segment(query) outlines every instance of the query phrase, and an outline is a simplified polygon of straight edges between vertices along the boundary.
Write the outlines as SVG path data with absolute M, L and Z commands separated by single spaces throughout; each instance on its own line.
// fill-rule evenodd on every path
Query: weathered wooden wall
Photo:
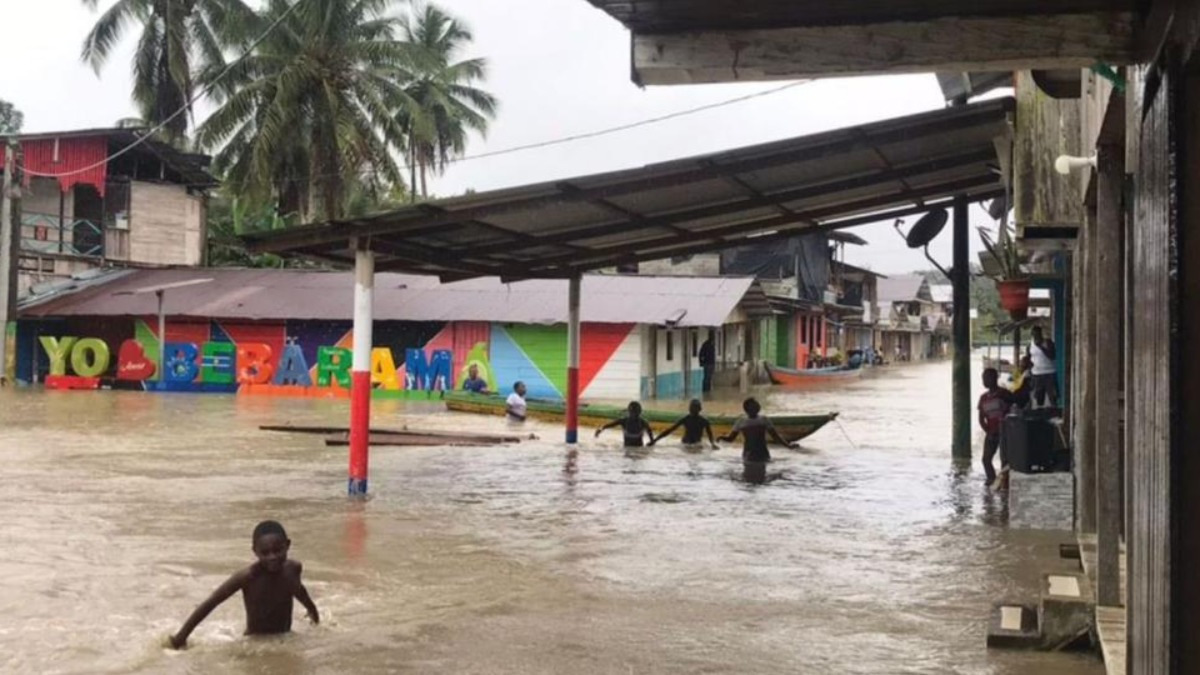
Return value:
M 1083 194 L 1078 176 L 1062 176 L 1053 169 L 1059 155 L 1082 156 L 1080 100 L 1054 100 L 1039 90 L 1028 71 L 1016 73 L 1017 120 L 1013 153 L 1014 177 L 1014 216 L 1019 233 L 1027 227 L 1048 226 L 1080 226 L 1085 218 Z
M 205 247 L 202 198 L 188 194 L 185 188 L 178 186 L 133 182 L 131 192 L 129 247 L 129 261 L 151 264 L 199 265 L 202 261 Z
M 1179 266 L 1173 246 L 1178 224 L 1177 192 L 1173 188 L 1177 168 L 1176 147 L 1178 140 L 1175 75 L 1169 74 L 1153 101 L 1142 101 L 1148 67 L 1138 67 L 1129 81 L 1132 102 L 1128 140 L 1138 146 L 1132 247 L 1134 332 L 1132 350 L 1134 376 L 1128 399 L 1133 424 L 1128 471 L 1128 660 L 1130 673 L 1162 673 L 1181 672 L 1172 669 L 1172 612 L 1187 610 L 1172 607 L 1172 530 L 1179 525 L 1172 516 L 1173 487 L 1171 465 L 1172 380 L 1173 318 L 1174 275 Z

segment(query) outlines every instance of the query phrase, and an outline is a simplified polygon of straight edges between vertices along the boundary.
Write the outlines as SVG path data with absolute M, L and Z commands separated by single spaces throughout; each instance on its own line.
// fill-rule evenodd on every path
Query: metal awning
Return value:
M 827 231 L 922 213 L 959 195 L 975 202 L 1004 195 L 994 142 L 1009 133 L 1008 117 L 1015 107 L 1012 99 L 998 99 L 628 170 L 493 191 L 416 205 L 380 215 L 246 236 L 252 250 L 308 256 L 349 266 L 357 245 L 374 251 L 377 270 L 438 275 L 446 280 L 491 275 L 507 279 L 568 277 L 592 270 L 723 249 L 740 244 L 787 238 L 807 232 Z

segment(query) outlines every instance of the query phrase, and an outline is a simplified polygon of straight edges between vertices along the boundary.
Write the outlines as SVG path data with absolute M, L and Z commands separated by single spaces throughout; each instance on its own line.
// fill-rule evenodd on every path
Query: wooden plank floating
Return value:
M 389 429 L 372 427 L 370 431 L 372 443 L 376 443 L 375 437 L 388 438 L 389 442 L 409 438 L 415 442 L 399 444 L 420 445 L 419 439 L 440 439 L 439 443 L 430 443 L 436 445 L 445 445 L 454 442 L 466 442 L 474 445 L 489 444 L 515 443 L 536 438 L 533 434 L 524 435 L 460 432 L 451 432 L 431 430 Z M 347 435 L 350 430 L 346 427 L 295 425 L 263 425 L 258 428 L 264 431 L 283 432 L 316 435 L 333 436 Z
M 494 437 L 471 435 L 432 434 L 408 432 L 399 434 L 371 432 L 368 444 L 372 446 L 448 447 L 476 447 L 512 443 L 517 441 L 501 441 Z M 324 444 L 328 447 L 343 447 L 349 445 L 349 433 L 338 433 L 325 437 Z

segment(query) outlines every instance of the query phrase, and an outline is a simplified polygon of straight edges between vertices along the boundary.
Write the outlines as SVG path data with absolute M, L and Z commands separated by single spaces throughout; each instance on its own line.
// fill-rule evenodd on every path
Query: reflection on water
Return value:
M 838 389 L 763 395 L 767 412 L 841 410 L 846 434 L 830 425 L 794 451 L 777 450 L 770 470 L 784 477 L 764 487 L 743 483 L 739 448 L 689 453 L 667 443 L 637 458 L 626 457 L 617 440 L 587 442 L 575 458 L 567 455 L 553 426 L 534 426 L 544 440 L 497 448 L 378 448 L 371 456 L 373 499 L 363 504 L 345 500 L 345 448 L 326 449 L 318 438 L 258 432 L 258 424 L 342 424 L 347 415 L 342 402 L 122 393 L 0 392 L 0 490 L 5 524 L 0 559 L 0 672 L 332 673 L 365 672 L 526 673 L 730 673 L 784 672 L 933 673 L 1100 673 L 1094 657 L 988 652 L 983 638 L 990 606 L 1000 599 L 1033 597 L 1039 567 L 1022 564 L 1055 548 L 1060 536 L 1007 530 L 1002 499 L 985 493 L 980 469 L 949 462 L 949 366 L 938 364 L 879 370 Z M 240 602 L 230 601 L 196 630 L 188 653 L 166 653 L 159 644 L 227 574 L 251 561 L 249 530 L 264 517 L 284 522 L 324 620 L 318 628 L 296 620 L 296 634 L 268 640 L 245 640 Z M 503 420 L 452 415 L 431 404 L 375 406 L 377 425 L 502 430 Z M 705 405 L 709 412 L 737 409 L 731 399 Z

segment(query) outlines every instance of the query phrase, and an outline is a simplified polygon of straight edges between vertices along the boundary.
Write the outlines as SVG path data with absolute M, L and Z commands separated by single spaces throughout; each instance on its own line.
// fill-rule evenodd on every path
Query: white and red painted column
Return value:
M 578 417 L 580 386 L 579 376 L 581 335 L 580 314 L 581 276 L 577 274 L 570 278 L 569 285 L 568 314 L 567 390 L 566 395 L 566 443 L 575 444 L 578 440 Z
M 368 469 L 371 385 L 370 364 L 372 343 L 373 311 L 374 261 L 372 251 L 361 246 L 356 246 L 353 334 L 353 350 L 351 380 L 350 428 L 349 441 L 350 446 L 348 492 L 351 497 L 366 496 L 368 489 Z

